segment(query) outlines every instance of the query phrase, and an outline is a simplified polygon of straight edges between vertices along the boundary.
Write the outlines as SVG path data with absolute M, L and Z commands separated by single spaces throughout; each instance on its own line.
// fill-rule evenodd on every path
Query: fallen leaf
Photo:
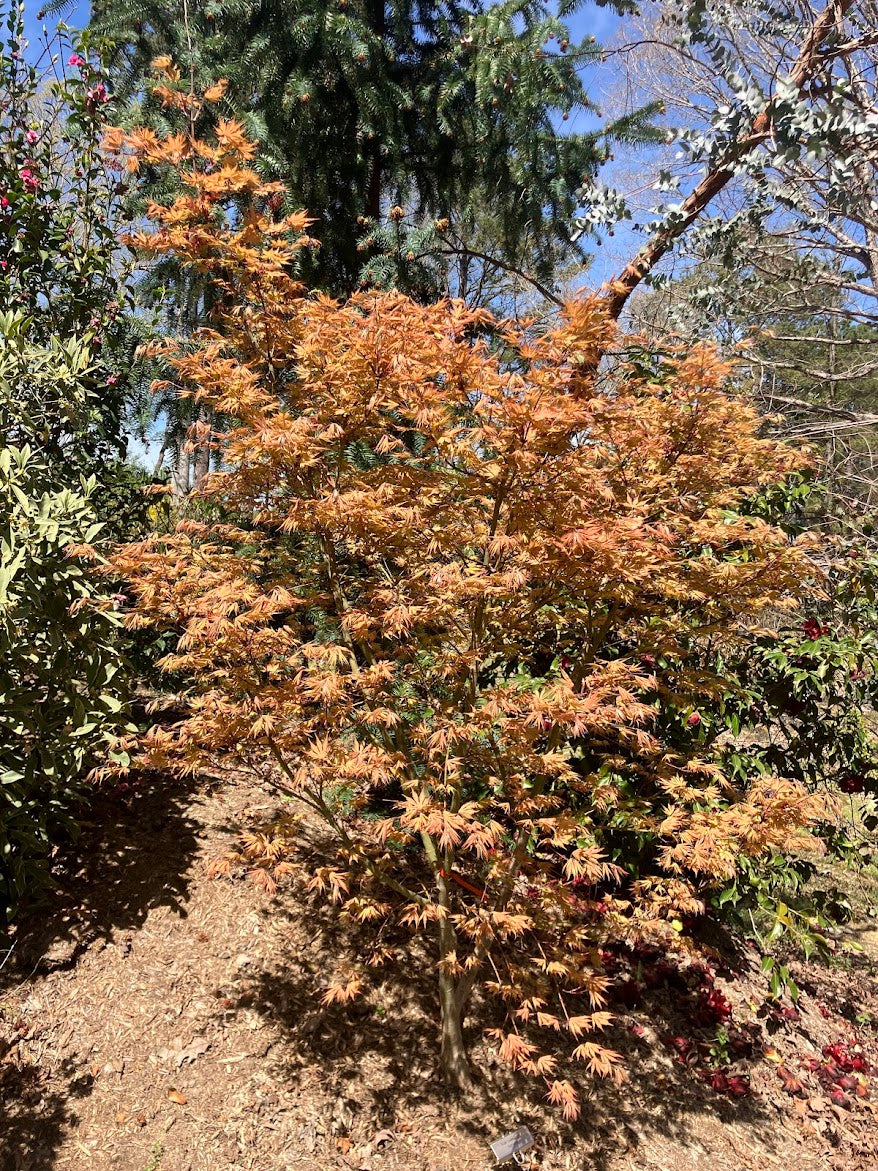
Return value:
M 175 1088 L 170 1088 L 167 1092 L 167 1097 L 170 1101 L 180 1105 L 183 1105 L 187 1103 L 187 1099 L 185 1095 Z
M 120 1111 L 116 1117 L 116 1123 L 123 1124 L 127 1119 L 127 1115 L 123 1112 Z
M 384 1129 L 377 1132 L 372 1139 L 372 1145 L 377 1148 L 379 1148 L 393 1141 L 395 1136 L 392 1130 Z
M 179 1068 L 187 1062 L 193 1062 L 209 1048 L 209 1042 L 201 1037 L 194 1038 L 189 1045 L 184 1046 L 180 1037 L 173 1039 L 169 1047 L 158 1050 L 156 1056 L 162 1061 L 173 1063 Z
M 209 1048 L 209 1043 L 203 1038 L 197 1037 L 189 1045 L 179 1051 L 175 1059 L 178 1066 L 182 1066 L 185 1062 L 193 1062 Z
M 351 1150 L 352 1143 L 349 1137 L 340 1137 L 336 1140 L 338 1148 L 343 1155 L 345 1155 Z
M 783 1083 L 785 1091 L 790 1094 L 797 1094 L 805 1092 L 805 1088 L 800 1079 L 793 1074 L 783 1065 L 777 1066 L 777 1072 Z
M 136 1114 L 134 1121 L 138 1126 L 142 1127 L 146 1126 L 147 1120 L 145 1114 L 141 1113 Z
M 850 1097 L 840 1088 L 836 1088 L 829 1092 L 834 1112 L 838 1114 L 838 1108 L 843 1108 L 846 1110 L 850 1110 L 852 1103 Z

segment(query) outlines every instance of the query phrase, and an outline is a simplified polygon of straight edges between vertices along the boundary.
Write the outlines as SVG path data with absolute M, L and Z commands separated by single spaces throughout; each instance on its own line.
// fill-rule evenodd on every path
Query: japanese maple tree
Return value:
M 594 1038 L 608 1021 L 597 945 L 612 934 L 677 939 L 672 921 L 702 909 L 705 890 L 734 875 L 739 859 L 795 844 L 817 810 L 814 798 L 783 778 L 762 778 L 742 791 L 699 755 L 693 704 L 716 682 L 681 671 L 680 717 L 693 729 L 691 749 L 669 748 L 657 733 L 654 659 L 696 639 L 731 640 L 768 605 L 780 606 L 814 577 L 807 546 L 743 509 L 743 500 L 801 467 L 803 456 L 762 436 L 756 413 L 723 390 L 727 370 L 710 348 L 652 358 L 618 333 L 595 298 L 574 302 L 551 330 L 494 321 L 453 301 L 423 306 L 395 294 L 360 294 L 343 303 L 307 293 L 289 275 L 296 250 L 309 244 L 306 217 L 271 214 L 276 191 L 249 167 L 253 149 L 236 123 L 220 122 L 216 145 L 144 132 L 112 135 L 109 145 L 128 165 L 178 166 L 187 190 L 169 207 L 151 207 L 153 226 L 132 240 L 148 256 L 172 253 L 218 282 L 216 328 L 160 348 L 180 389 L 231 422 L 223 434 L 192 436 L 218 450 L 219 468 L 199 487 L 199 507 L 173 531 L 118 549 L 113 570 L 130 584 L 129 624 L 178 631 L 179 643 L 162 665 L 188 682 L 188 717 L 150 732 L 140 744 L 140 762 L 194 772 L 218 759 L 259 768 L 335 841 L 334 860 L 310 875 L 309 885 L 376 930 L 374 950 L 345 961 L 325 1000 L 346 1000 L 365 990 L 372 966 L 394 961 L 376 927 L 389 920 L 434 943 L 444 1072 L 460 1085 L 470 1074 L 462 1023 L 475 988 L 499 998 L 505 1022 L 492 1032 L 504 1060 L 547 1081 L 548 1097 L 576 1115 L 575 1065 L 616 1076 L 618 1057 Z M 651 870 L 631 874 L 601 849 L 601 827 L 623 802 L 654 842 Z M 251 835 L 242 852 L 267 886 L 297 867 L 295 821 L 278 834 Z

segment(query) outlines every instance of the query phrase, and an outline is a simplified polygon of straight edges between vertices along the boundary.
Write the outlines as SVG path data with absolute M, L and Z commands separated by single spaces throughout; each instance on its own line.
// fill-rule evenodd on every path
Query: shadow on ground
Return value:
M 192 860 L 197 850 L 196 823 L 189 813 L 193 786 L 146 776 L 126 790 L 100 795 L 89 809 L 89 823 L 75 842 L 59 853 L 54 871 L 55 888 L 41 905 L 30 910 L 15 927 L 0 979 L 0 1168 L 4 1171 L 48 1171 L 67 1130 L 76 1126 L 76 1102 L 90 1094 L 93 1078 L 67 1060 L 49 1076 L 32 1057 L 39 1042 L 29 1035 L 30 1022 L 16 1019 L 4 1006 L 2 991 L 25 988 L 37 974 L 73 967 L 83 951 L 100 938 L 108 940 L 137 930 L 153 908 L 166 906 L 185 918 Z
M 0 1052 L 5 1051 L 0 1068 L 0 1166 L 5 1171 L 45 1171 L 54 1165 L 55 1156 L 67 1129 L 76 1125 L 76 1102 L 90 1093 L 93 1079 L 81 1075 L 71 1062 L 66 1062 L 55 1074 L 55 1083 L 60 1078 L 67 1081 L 66 1091 L 62 1093 L 48 1088 L 46 1074 L 16 1053 L 17 1044 L 7 1038 L 0 1042 Z
M 110 939 L 120 932 L 137 930 L 153 907 L 166 906 L 185 918 L 191 863 L 197 849 L 197 823 L 188 812 L 192 797 L 192 784 L 144 775 L 121 791 L 100 795 L 89 808 L 88 823 L 75 842 L 60 851 L 53 872 L 54 888 L 50 895 L 21 919 L 14 931 L 14 949 L 0 977 L 0 989 L 42 971 L 71 966 L 86 947 L 98 938 Z
M 624 1152 L 658 1136 L 687 1146 L 696 1117 L 718 1127 L 737 1123 L 758 1130 L 765 1150 L 776 1150 L 776 1113 L 756 1096 L 726 1097 L 714 1091 L 690 1065 L 676 1063 L 667 1043 L 671 1033 L 698 1030 L 693 1021 L 699 1002 L 697 987 L 687 991 L 673 981 L 651 990 L 640 1007 L 653 1028 L 650 1043 L 628 1028 L 624 1005 L 611 1004 L 619 1020 L 600 1040 L 623 1053 L 629 1080 L 620 1088 L 584 1075 L 558 1046 L 559 1077 L 573 1076 L 583 1092 L 583 1112 L 577 1123 L 564 1123 L 558 1110 L 543 1101 L 546 1085 L 499 1066 L 484 1038 L 485 1030 L 504 1023 L 497 1001 L 482 997 L 475 1002 L 466 1028 L 477 1073 L 475 1085 L 464 1094 L 447 1092 L 438 1067 L 438 1003 L 429 938 L 423 943 L 402 932 L 385 934 L 381 942 L 394 953 L 395 961 L 373 975 L 367 996 L 346 1005 L 320 1005 L 322 990 L 342 971 L 359 968 L 375 942 L 375 927 L 355 925 L 319 899 L 282 890 L 265 914 L 286 917 L 288 928 L 285 954 L 266 957 L 266 970 L 252 972 L 230 1007 L 231 1011 L 260 1014 L 283 1038 L 268 1057 L 277 1079 L 287 1085 L 318 1079 L 332 1105 L 326 1132 L 352 1136 L 357 1142 L 429 1107 L 452 1126 L 485 1146 L 505 1131 L 527 1124 L 546 1146 L 570 1149 L 572 1143 L 584 1144 L 592 1171 L 604 1171 Z M 326 864 L 326 846 L 312 841 L 316 864 Z M 704 1051 L 710 1029 L 701 1028 Z M 543 1051 L 554 1052 L 551 1034 Z

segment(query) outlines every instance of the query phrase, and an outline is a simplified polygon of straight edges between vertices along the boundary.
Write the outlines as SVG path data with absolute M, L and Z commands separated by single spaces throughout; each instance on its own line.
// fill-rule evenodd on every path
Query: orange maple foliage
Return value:
M 194 772 L 219 759 L 261 768 L 274 784 L 327 826 L 336 843 L 336 859 L 309 876 L 309 886 L 365 924 L 392 921 L 435 940 L 444 1067 L 458 1082 L 467 1078 L 462 1019 L 476 983 L 506 1006 L 506 1023 L 493 1032 L 501 1058 L 546 1081 L 548 1098 L 575 1117 L 577 1063 L 600 1075 L 619 1076 L 618 1056 L 591 1038 L 609 1022 L 596 946 L 610 934 L 676 936 L 668 921 L 701 910 L 705 886 L 734 874 L 740 858 L 792 846 L 816 812 L 815 800 L 782 778 L 766 778 L 742 792 L 710 762 L 665 745 L 655 729 L 654 679 L 640 655 L 674 653 L 685 639 L 730 640 L 767 605 L 781 606 L 814 576 L 807 545 L 739 509 L 744 498 L 801 467 L 803 456 L 762 436 L 756 412 L 723 389 L 728 370 L 709 347 L 647 361 L 588 298 L 573 302 L 550 331 L 496 321 L 453 300 L 422 306 L 396 294 L 360 293 L 344 304 L 304 292 L 290 271 L 308 221 L 301 214 L 277 222 L 259 210 L 275 190 L 247 166 L 252 152 L 239 127 L 224 122 L 216 145 L 119 131 L 109 144 L 120 155 L 179 167 L 186 190 L 169 208 L 151 207 L 152 230 L 133 239 L 150 256 L 169 252 L 211 274 L 220 286 L 216 329 L 159 347 L 181 389 L 231 422 L 211 439 L 220 466 L 198 490 L 201 517 L 117 551 L 113 567 L 136 599 L 127 625 L 176 631 L 180 641 L 161 665 L 189 681 L 187 718 L 149 732 L 139 745 L 140 763 Z M 655 872 L 634 881 L 602 853 L 596 828 L 621 801 L 617 776 L 633 781 L 625 811 L 656 839 Z M 295 822 L 284 832 L 251 834 L 240 852 L 267 886 L 297 867 Z M 388 961 L 376 932 L 375 954 L 360 955 L 323 998 L 343 1001 L 367 989 L 372 965 Z

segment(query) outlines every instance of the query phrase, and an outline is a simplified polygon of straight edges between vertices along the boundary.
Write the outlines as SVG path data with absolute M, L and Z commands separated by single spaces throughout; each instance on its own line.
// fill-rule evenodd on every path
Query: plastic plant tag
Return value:
M 519 1156 L 534 1145 L 535 1140 L 528 1127 L 522 1126 L 516 1130 L 504 1135 L 490 1143 L 490 1148 L 495 1157 L 497 1164 L 505 1162 L 512 1158 L 517 1162 L 521 1161 Z

